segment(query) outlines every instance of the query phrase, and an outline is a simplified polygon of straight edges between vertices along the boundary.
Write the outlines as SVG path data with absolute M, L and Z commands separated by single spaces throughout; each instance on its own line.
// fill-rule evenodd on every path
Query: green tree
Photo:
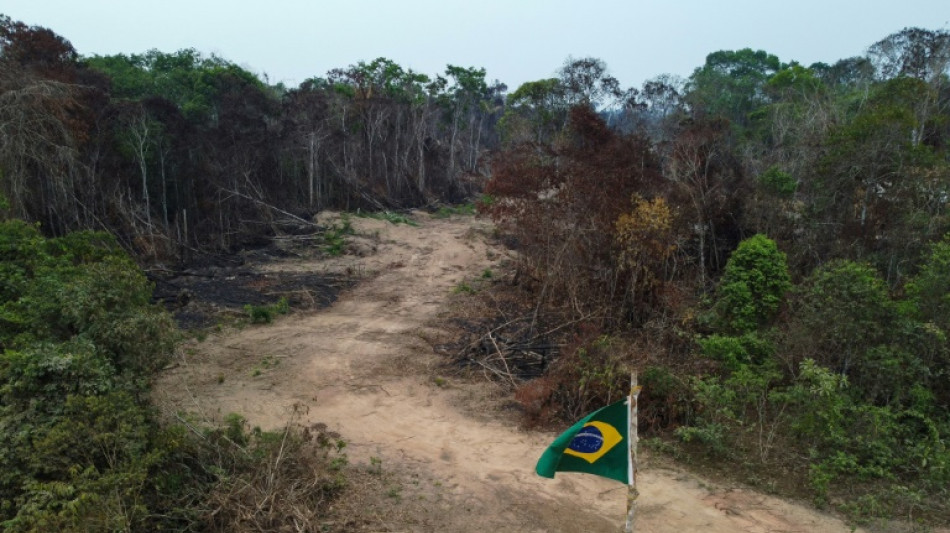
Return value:
M 825 368 L 847 377 L 851 392 L 859 401 L 880 404 L 910 404 L 918 386 L 931 387 L 931 370 L 928 365 L 936 355 L 934 351 L 941 338 L 920 324 L 903 318 L 896 302 L 891 298 L 886 284 L 871 266 L 847 261 L 833 261 L 816 270 L 797 291 L 787 330 L 783 353 L 798 359 L 788 362 L 792 366 L 809 357 Z
M 777 97 L 785 100 L 801 98 L 807 98 L 823 89 L 823 84 L 814 70 L 793 62 L 772 75 L 765 84 L 766 91 Z
M 924 116 L 918 112 L 920 102 L 928 100 L 931 89 L 923 81 L 908 77 L 900 77 L 877 84 L 868 91 L 867 98 L 847 120 L 842 120 L 826 134 L 823 152 L 813 167 L 811 179 L 803 181 L 801 191 L 807 204 L 805 224 L 808 228 L 805 235 L 822 254 L 871 262 L 885 275 L 892 287 L 900 283 L 902 266 L 916 259 L 928 244 L 947 231 L 948 223 L 945 196 L 950 189 L 950 169 L 940 155 L 947 147 L 935 139 L 923 143 L 922 133 L 934 127 L 924 128 Z
M 103 56 L 93 56 L 84 60 L 90 67 L 109 75 L 115 96 L 126 100 L 140 100 L 150 97 L 161 97 L 174 103 L 188 119 L 196 123 L 207 124 L 216 120 L 220 111 L 218 101 L 231 83 L 238 81 L 263 89 L 264 85 L 254 74 L 218 56 L 205 56 L 196 50 L 188 48 L 170 54 L 153 49 L 142 54 Z
M 802 288 L 801 296 L 796 303 L 796 317 L 811 334 L 819 363 L 846 376 L 860 370 L 860 360 L 871 347 L 882 344 L 886 341 L 889 329 L 886 325 L 893 322 L 895 307 L 889 296 L 887 288 L 875 270 L 869 266 L 848 261 L 834 261 L 816 270 Z
M 556 77 L 534 81 L 525 82 L 507 97 L 505 113 L 500 124 L 505 142 L 512 144 L 528 141 L 539 143 L 551 143 L 566 121 L 568 106 L 561 83 Z
M 569 57 L 559 71 L 559 80 L 569 106 L 584 105 L 597 109 L 605 106 L 609 107 L 623 96 L 618 80 L 610 75 L 606 63 L 601 59 L 590 57 L 576 59 Z
M 446 88 L 451 101 L 451 128 L 449 174 L 454 175 L 460 158 L 463 162 L 463 169 L 470 172 L 475 172 L 478 165 L 484 121 L 486 114 L 482 112 L 489 92 L 485 77 L 485 69 L 472 67 L 467 68 L 448 64 L 445 73 L 451 84 Z M 463 122 L 467 122 L 466 141 L 461 147 L 456 146 L 459 142 L 459 134 L 463 127 Z
M 719 326 L 722 330 L 731 334 L 742 334 L 752 332 L 765 325 L 774 317 L 791 285 L 785 254 L 779 250 L 775 242 L 763 235 L 759 234 L 742 241 L 730 257 L 726 265 L 723 276 L 716 290 L 717 299 L 714 308 Z
M 765 89 L 767 81 L 781 69 L 781 63 L 777 57 L 764 51 L 746 48 L 738 51 L 717 51 L 707 56 L 704 66 L 696 69 L 690 78 L 686 98 L 693 110 L 728 118 L 735 126 L 744 127 L 749 124 L 749 114 L 769 101 Z

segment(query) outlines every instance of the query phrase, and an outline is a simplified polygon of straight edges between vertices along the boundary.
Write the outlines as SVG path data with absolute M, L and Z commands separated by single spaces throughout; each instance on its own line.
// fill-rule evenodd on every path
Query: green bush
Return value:
M 732 334 L 742 334 L 754 331 L 759 327 L 765 325 L 773 318 L 791 285 L 785 254 L 778 250 L 776 243 L 761 234 L 742 241 L 727 262 L 724 273 L 716 292 L 717 299 L 714 310 L 718 318 L 718 326 L 722 331 Z
M 722 363 L 727 370 L 734 371 L 738 370 L 744 365 L 753 364 L 761 364 L 767 361 L 774 355 L 775 349 L 772 343 L 757 333 L 747 333 L 740 336 L 731 336 L 714 334 L 697 340 L 705 355 Z
M 122 372 L 147 372 L 162 366 L 172 347 L 174 326 L 168 314 L 150 303 L 152 287 L 143 274 L 108 235 L 91 232 L 79 232 L 55 239 L 44 239 L 34 227 L 15 221 L 0 223 L 0 255 L 4 258 L 0 272 L 0 286 L 6 297 L 0 305 L 0 347 L 16 349 L 38 342 L 63 342 L 78 338 L 87 339 Z
M 641 423 L 653 429 L 659 429 L 691 423 L 694 418 L 694 408 L 695 402 L 688 381 L 678 376 L 670 369 L 660 366 L 648 366 L 639 373 L 639 382 L 642 387 L 640 395 L 639 408 Z
M 131 260 L 105 234 L 81 233 L 54 239 L 43 238 L 34 226 L 14 221 L 0 222 L 0 359 L 0 529 L 13 533 L 40 531 L 86 532 L 211 530 L 228 532 L 252 522 L 260 530 L 281 530 L 302 524 L 315 531 L 328 503 L 346 484 L 339 467 L 346 464 L 342 442 L 292 427 L 280 432 L 248 431 L 243 416 L 230 415 L 221 429 L 161 424 L 148 403 L 148 383 L 154 371 L 166 361 L 176 338 L 172 321 L 164 311 L 151 304 L 151 286 Z M 289 311 L 286 299 L 262 308 L 266 316 Z
M 797 183 L 793 176 L 775 166 L 772 166 L 759 176 L 759 182 L 765 190 L 779 197 L 790 197 L 797 189 Z
M 324 232 L 323 237 L 324 248 L 325 253 L 331 256 L 337 256 L 342 255 L 346 247 L 346 236 L 354 234 L 354 230 L 349 215 L 344 213 L 339 224 L 335 223 L 331 224 Z
M 474 203 L 469 203 L 456 206 L 441 206 L 433 215 L 434 218 L 449 218 L 458 215 L 472 215 L 476 214 L 476 207 Z
M 252 323 L 256 324 L 261 323 L 270 324 L 277 315 L 284 315 L 290 312 L 289 301 L 283 297 L 275 303 L 268 305 L 260 305 L 262 306 L 248 304 L 243 307 Z
M 0 524 L 8 531 L 60 530 L 111 531 L 140 522 L 148 514 L 143 495 L 151 491 L 147 482 L 166 452 L 154 443 L 158 430 L 147 405 L 145 384 L 151 372 L 165 363 L 175 339 L 173 323 L 164 311 L 151 304 L 151 285 L 110 236 L 86 231 L 51 240 L 41 236 L 35 227 L 16 221 L 0 222 L 0 289 L 4 296 L 0 309 L 0 472 Z
M 28 466 L 30 474 L 23 491 L 13 499 L 18 510 L 14 519 L 4 525 L 11 531 L 57 530 L 62 531 L 115 531 L 143 521 L 149 512 L 145 504 L 145 493 L 149 491 L 148 479 L 163 457 L 163 451 L 150 445 L 152 428 L 148 421 L 148 413 L 125 391 L 113 391 L 103 396 L 70 396 L 65 403 L 63 416 L 52 425 L 36 428 L 30 440 Z

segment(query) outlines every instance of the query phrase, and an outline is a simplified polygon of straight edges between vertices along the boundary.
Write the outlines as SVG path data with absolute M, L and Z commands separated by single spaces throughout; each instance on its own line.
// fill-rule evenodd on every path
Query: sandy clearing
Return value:
M 439 362 L 428 340 L 439 337 L 438 319 L 456 285 L 496 266 L 505 253 L 486 244 L 487 223 L 467 217 L 437 219 L 416 212 L 417 227 L 367 219 L 352 219 L 360 238 L 354 248 L 359 255 L 317 262 L 291 261 L 268 264 L 262 270 L 361 272 L 367 277 L 326 310 L 295 314 L 274 324 L 224 332 L 185 348 L 180 364 L 162 374 L 155 392 L 165 405 L 218 418 L 230 412 L 242 413 L 250 423 L 267 429 L 285 425 L 295 404 L 305 408 L 304 423 L 323 423 L 347 440 L 350 460 L 365 463 L 377 457 L 384 467 L 417 479 L 413 494 L 433 503 L 411 522 L 408 531 L 507 532 L 614 532 L 622 530 L 626 488 L 614 482 L 580 474 L 560 474 L 552 481 L 534 475 L 534 464 L 554 434 L 520 431 L 513 422 L 493 413 L 491 384 L 434 381 L 432 370 Z M 653 467 L 648 463 L 641 469 L 638 532 L 845 532 L 853 530 L 839 520 L 804 506 L 751 491 L 719 486 L 686 472 Z

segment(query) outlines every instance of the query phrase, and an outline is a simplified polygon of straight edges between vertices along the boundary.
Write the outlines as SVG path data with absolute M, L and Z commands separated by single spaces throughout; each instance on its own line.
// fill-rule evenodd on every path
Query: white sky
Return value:
M 333 2 L 296 0 L 0 0 L 0 12 L 28 24 L 45 26 L 71 41 L 80 54 L 140 53 L 152 48 L 168 52 L 190 47 L 221 56 L 259 74 L 267 74 L 272 84 L 281 81 L 292 87 L 308 77 L 325 75 L 327 70 L 382 56 L 429 76 L 443 72 L 447 64 L 487 68 L 487 80 L 499 79 L 513 90 L 521 83 L 553 76 L 568 56 L 602 58 L 624 87 L 640 86 L 644 80 L 666 72 L 686 77 L 714 50 L 763 49 L 785 61 L 796 60 L 806 65 L 818 61 L 827 62 L 862 54 L 871 43 L 911 25 L 932 29 L 950 29 L 950 1 L 946 0 L 660 0 L 338 0 Z

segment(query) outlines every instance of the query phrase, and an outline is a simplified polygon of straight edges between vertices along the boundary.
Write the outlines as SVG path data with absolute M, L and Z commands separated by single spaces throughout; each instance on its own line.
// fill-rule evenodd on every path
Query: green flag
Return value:
M 562 434 L 552 443 L 539 460 L 536 467 L 537 474 L 544 477 L 553 478 L 557 471 L 583 472 L 613 479 L 630 484 L 628 424 L 629 411 L 626 399 L 602 408 L 590 414 L 578 422 Z

